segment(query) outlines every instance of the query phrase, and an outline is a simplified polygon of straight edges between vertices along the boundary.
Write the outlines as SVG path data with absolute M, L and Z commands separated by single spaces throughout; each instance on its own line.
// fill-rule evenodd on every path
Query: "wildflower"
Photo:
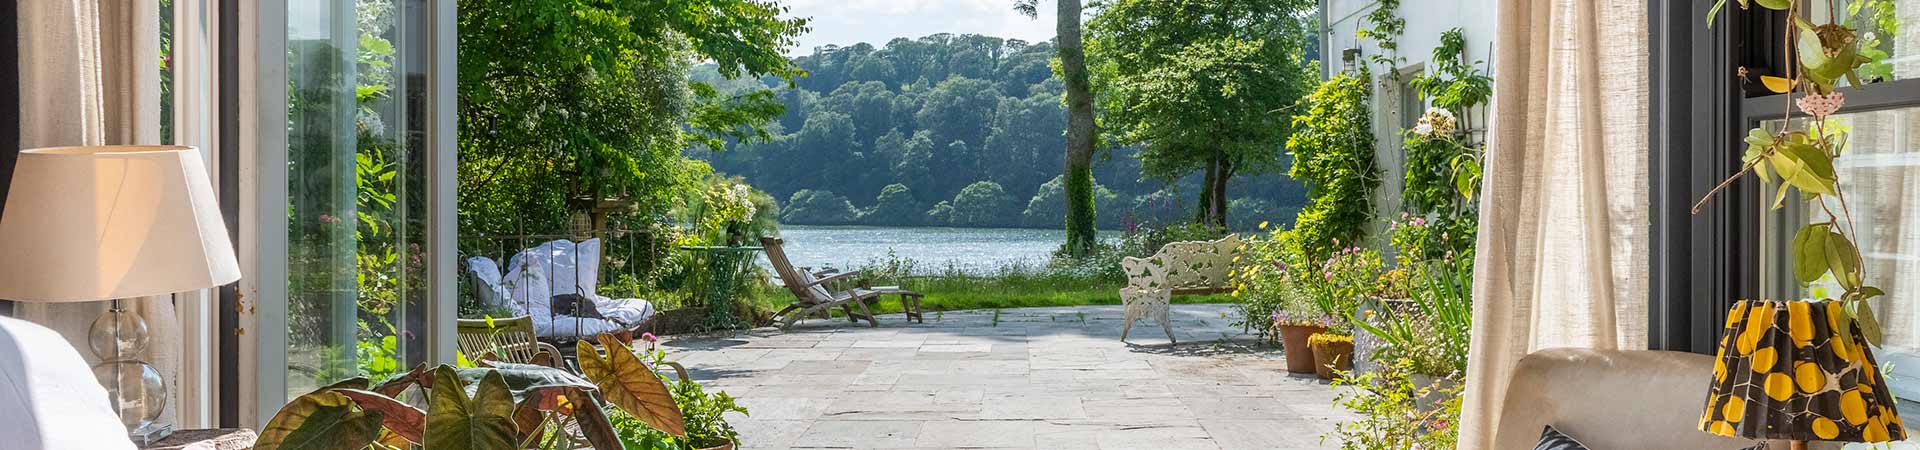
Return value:
M 653 333 L 649 332 L 644 332 L 641 337 L 641 339 L 649 343 L 658 343 L 658 338 Z
M 1324 277 L 1323 278 L 1328 281 L 1332 280 L 1334 276 L 1332 272 L 1331 271 L 1323 273 Z

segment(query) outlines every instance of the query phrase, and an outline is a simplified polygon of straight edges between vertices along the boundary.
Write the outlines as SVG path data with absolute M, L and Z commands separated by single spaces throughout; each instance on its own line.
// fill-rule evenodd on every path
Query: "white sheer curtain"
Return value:
M 1646 347 L 1646 293 L 1648 272 L 1647 107 L 1647 25 L 1645 0 L 1498 0 L 1498 37 L 1495 44 L 1495 95 L 1484 183 L 1474 289 L 1474 327 L 1459 449 L 1489 449 L 1512 365 L 1532 350 L 1555 347 L 1641 349 Z
M 160 123 L 158 1 L 141 0 L 18 0 L 20 77 L 21 148 L 85 145 L 158 144 Z M 145 360 L 156 366 L 171 386 L 178 386 L 180 335 L 170 297 L 131 299 L 132 308 L 144 316 L 152 337 Z M 91 363 L 97 362 L 86 341 L 88 327 L 109 305 L 105 302 L 59 304 L 16 303 L 16 316 L 57 330 Z M 178 398 L 171 395 L 161 421 L 172 424 Z

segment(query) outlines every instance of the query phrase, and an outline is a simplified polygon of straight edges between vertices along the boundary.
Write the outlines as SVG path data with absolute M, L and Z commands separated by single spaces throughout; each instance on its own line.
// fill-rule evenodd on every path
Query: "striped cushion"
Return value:
M 1551 426 L 1546 426 L 1534 450 L 1590 450 L 1585 445 L 1555 429 Z M 1747 450 L 1767 450 L 1767 444 L 1763 442 Z
M 1586 446 L 1558 431 L 1551 426 L 1546 426 L 1534 450 L 1589 450 Z

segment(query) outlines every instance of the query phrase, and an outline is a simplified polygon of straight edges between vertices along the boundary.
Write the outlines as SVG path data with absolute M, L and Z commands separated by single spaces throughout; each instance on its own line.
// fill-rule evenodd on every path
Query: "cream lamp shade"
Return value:
M 199 149 L 180 146 L 93 146 L 21 150 L 0 221 L 0 299 L 36 302 L 94 301 L 168 294 L 225 285 L 241 278 L 235 255 Z

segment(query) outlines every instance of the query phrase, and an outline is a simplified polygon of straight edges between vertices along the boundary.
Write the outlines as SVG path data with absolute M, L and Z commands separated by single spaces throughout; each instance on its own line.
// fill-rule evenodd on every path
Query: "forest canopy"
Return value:
M 1057 178 L 1063 174 L 1066 119 L 1062 98 L 1064 85 L 1051 66 L 1054 44 L 976 35 L 935 34 L 915 39 L 895 38 L 880 48 L 868 43 L 821 47 L 792 61 L 809 75 L 788 81 L 773 76 L 729 81 L 713 65 L 693 67 L 691 79 L 733 94 L 766 90 L 785 107 L 784 113 L 767 126 L 769 140 L 731 144 L 725 151 L 689 154 L 710 161 L 715 171 L 738 176 L 781 200 L 783 222 L 794 224 L 844 224 L 1028 227 L 1058 228 L 1065 202 Z M 1178 223 L 1190 221 L 1200 189 L 1200 176 L 1143 178 L 1138 146 L 1103 149 L 1094 162 L 1098 223 L 1102 228 L 1115 229 L 1131 223 Z M 1303 187 L 1278 173 L 1233 177 L 1233 227 L 1246 229 L 1264 220 L 1284 224 L 1305 201 Z

